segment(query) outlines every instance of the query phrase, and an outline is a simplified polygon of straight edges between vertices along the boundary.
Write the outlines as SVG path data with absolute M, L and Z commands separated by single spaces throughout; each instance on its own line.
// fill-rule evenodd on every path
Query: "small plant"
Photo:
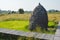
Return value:
M 49 21 L 48 26 L 50 28 L 54 28 L 56 24 L 55 22 L 51 21 Z

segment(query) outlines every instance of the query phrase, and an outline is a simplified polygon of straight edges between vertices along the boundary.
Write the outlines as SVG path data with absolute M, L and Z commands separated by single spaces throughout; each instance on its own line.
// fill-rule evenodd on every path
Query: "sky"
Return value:
M 44 6 L 45 9 L 48 10 L 52 9 L 59 10 L 60 10 L 60 0 L 0 0 L 0 9 L 3 10 L 13 10 L 11 11 L 15 10 L 13 11 L 18 11 L 19 8 L 22 8 L 26 11 L 33 11 L 34 9 L 38 4 L 39 3 Z

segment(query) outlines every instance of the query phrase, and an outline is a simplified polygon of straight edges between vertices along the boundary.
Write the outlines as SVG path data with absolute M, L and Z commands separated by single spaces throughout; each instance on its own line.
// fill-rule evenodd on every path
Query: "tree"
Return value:
M 24 10 L 20 8 L 19 10 L 18 10 L 20 14 L 24 14 Z
M 52 9 L 47 12 L 59 12 L 59 10 Z
M 12 13 L 17 13 L 14 11 L 12 11 Z

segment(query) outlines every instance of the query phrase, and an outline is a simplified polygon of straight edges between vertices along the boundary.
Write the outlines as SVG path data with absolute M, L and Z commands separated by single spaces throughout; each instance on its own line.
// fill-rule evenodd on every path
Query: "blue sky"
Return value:
M 60 0 L 0 0 L 0 9 L 3 10 L 14 10 L 16 11 L 20 8 L 24 8 L 22 9 L 30 11 L 33 10 L 38 4 L 39 3 L 40 3 L 44 6 L 46 10 L 53 9 L 60 10 Z

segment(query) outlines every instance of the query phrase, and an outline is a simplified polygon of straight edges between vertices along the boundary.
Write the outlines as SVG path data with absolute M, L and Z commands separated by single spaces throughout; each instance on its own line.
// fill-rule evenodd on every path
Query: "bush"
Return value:
M 56 24 L 55 22 L 51 21 L 49 21 L 48 26 L 50 28 L 54 28 Z

